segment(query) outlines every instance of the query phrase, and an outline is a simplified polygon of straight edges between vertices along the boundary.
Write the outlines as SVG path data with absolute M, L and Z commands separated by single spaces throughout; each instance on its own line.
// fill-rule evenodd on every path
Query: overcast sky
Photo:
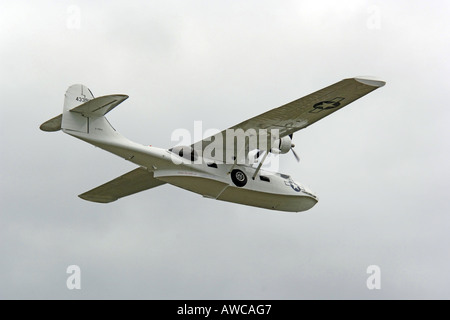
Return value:
M 450 79 L 450 1 L 319 1 L 73 1 L 0 1 L 0 80 L 2 99 L 0 110 L 1 167 L 0 194 L 0 299 L 107 299 L 111 298 L 162 299 L 384 299 L 450 298 L 450 203 L 450 131 Z M 135 142 L 167 148 L 172 146 L 171 133 L 178 128 L 193 130 L 194 121 L 203 121 L 203 128 L 223 129 L 346 78 L 363 75 L 377 76 L 388 84 L 295 135 L 296 150 L 302 159 L 299 165 L 290 153 L 282 157 L 280 170 L 315 191 L 321 200 L 312 210 L 302 213 L 283 213 L 206 199 L 167 184 L 105 205 L 82 201 L 77 195 L 135 168 L 132 164 L 62 133 L 46 133 L 39 130 L 39 124 L 61 113 L 65 89 L 76 82 L 86 84 L 96 96 L 123 93 L 131 97 L 107 116 L 117 130 Z M 371 264 L 381 267 L 381 290 L 367 290 L 367 269 Z M 67 290 L 67 266 L 78 265 L 81 269 L 81 290 Z

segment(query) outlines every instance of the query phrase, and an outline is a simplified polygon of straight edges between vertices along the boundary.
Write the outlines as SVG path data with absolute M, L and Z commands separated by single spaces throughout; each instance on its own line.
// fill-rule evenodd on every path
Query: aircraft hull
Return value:
M 296 191 L 291 186 L 292 182 L 297 186 L 292 180 L 285 180 L 277 176 L 270 176 L 270 182 L 250 180 L 244 187 L 238 187 L 234 185 L 230 177 L 216 176 L 206 173 L 193 171 L 167 170 L 163 170 L 160 172 L 155 172 L 155 178 L 181 188 L 201 195 L 208 198 L 240 204 L 273 210 L 289 212 L 299 212 L 311 209 L 319 200 L 313 195 L 305 193 L 303 189 Z

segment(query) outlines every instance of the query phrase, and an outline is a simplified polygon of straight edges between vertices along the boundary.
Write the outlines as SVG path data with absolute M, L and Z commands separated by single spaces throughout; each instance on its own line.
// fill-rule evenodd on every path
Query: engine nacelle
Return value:
M 288 136 L 283 137 L 283 138 L 275 140 L 272 147 L 271 152 L 277 154 L 284 154 L 289 152 L 294 145 L 292 143 L 292 139 Z

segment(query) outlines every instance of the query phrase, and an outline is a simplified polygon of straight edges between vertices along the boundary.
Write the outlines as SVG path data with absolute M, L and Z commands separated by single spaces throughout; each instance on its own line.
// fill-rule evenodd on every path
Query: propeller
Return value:
M 300 162 L 300 158 L 299 157 L 295 151 L 294 149 L 295 145 L 295 144 L 292 143 L 291 145 L 291 149 L 290 149 L 292 152 L 297 162 Z M 293 134 L 290 134 L 289 136 L 292 141 L 293 138 Z
M 298 163 L 299 161 L 300 163 L 300 158 L 299 157 L 293 148 L 291 148 L 291 150 L 294 156 Z

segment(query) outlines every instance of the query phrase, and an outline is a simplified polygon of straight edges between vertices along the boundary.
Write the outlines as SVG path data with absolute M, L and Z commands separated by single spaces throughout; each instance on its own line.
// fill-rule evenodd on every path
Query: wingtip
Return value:
M 113 202 L 117 200 L 117 198 L 108 196 L 96 196 L 90 195 L 87 193 L 89 192 L 78 195 L 79 199 L 80 198 L 87 201 L 99 203 L 108 203 Z
M 363 84 L 375 87 L 383 87 L 386 83 L 385 81 L 378 79 L 374 77 L 355 77 L 354 80 Z

